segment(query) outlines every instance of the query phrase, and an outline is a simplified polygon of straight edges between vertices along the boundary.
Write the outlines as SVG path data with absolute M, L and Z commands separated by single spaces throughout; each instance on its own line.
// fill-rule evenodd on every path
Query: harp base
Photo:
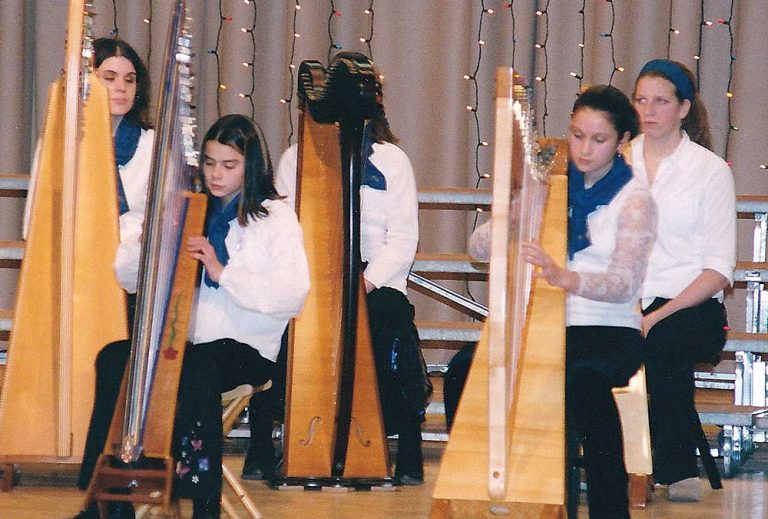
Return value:
M 164 514 L 178 515 L 177 504 L 173 497 L 172 490 L 174 478 L 174 460 L 170 458 L 144 458 L 135 463 L 127 465 L 114 456 L 103 454 L 100 455 L 87 491 L 83 509 L 87 509 L 92 502 L 96 502 L 101 517 L 107 517 L 107 503 L 115 501 L 160 506 Z
M 497 519 L 501 518 L 528 519 L 566 519 L 565 507 L 561 505 L 529 503 L 449 499 L 433 499 L 429 519 L 446 519 L 450 518 L 475 519 Z
M 0 492 L 10 492 L 16 481 L 18 474 L 18 469 L 16 465 L 12 463 L 2 463 L 0 466 Z
M 334 492 L 348 492 L 360 490 L 377 491 L 396 491 L 398 486 L 392 478 L 354 478 L 332 477 L 283 477 L 272 481 L 268 484 L 274 489 L 281 490 L 320 490 Z

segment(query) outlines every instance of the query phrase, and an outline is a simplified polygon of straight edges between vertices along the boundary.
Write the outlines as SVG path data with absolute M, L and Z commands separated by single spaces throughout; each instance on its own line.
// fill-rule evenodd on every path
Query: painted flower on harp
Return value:
M 179 351 L 171 347 L 169 347 L 164 350 L 163 351 L 163 355 L 166 360 L 173 361 L 177 359 Z

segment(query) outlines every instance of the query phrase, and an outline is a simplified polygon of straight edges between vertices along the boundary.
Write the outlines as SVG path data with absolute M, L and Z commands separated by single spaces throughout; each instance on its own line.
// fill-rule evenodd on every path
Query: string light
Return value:
M 512 58 L 511 65 L 514 73 L 516 77 L 519 77 L 515 63 L 516 57 L 517 44 L 516 31 L 516 19 L 514 11 L 514 0 L 513 0 L 506 4 L 502 7 L 509 9 L 510 14 L 511 18 L 512 29 Z
M 477 41 L 477 56 L 474 71 L 470 74 L 466 74 L 463 76 L 465 80 L 471 81 L 473 91 L 474 103 L 466 106 L 467 111 L 471 113 L 473 116 L 477 142 L 475 148 L 475 171 L 477 177 L 475 187 L 478 188 L 483 177 L 480 170 L 480 150 L 483 146 L 482 143 L 485 142 L 482 138 L 480 128 L 480 123 L 478 115 L 479 99 L 479 86 L 477 78 L 480 69 L 482 58 L 482 53 L 485 42 L 483 38 L 483 25 L 485 16 L 489 14 L 485 4 L 485 0 L 481 0 L 481 4 L 476 41 Z
M 149 43 L 147 53 L 147 60 L 146 62 L 147 68 L 151 70 L 152 46 L 152 30 L 153 8 L 153 0 L 149 0 L 148 4 L 149 8 L 149 13 L 148 17 L 144 18 L 144 22 L 147 26 L 148 35 L 148 39 Z
M 331 56 L 335 50 L 341 50 L 343 46 L 334 40 L 333 29 L 333 24 L 334 18 L 341 17 L 341 11 L 336 9 L 334 0 L 330 0 L 330 12 L 328 16 L 327 23 L 327 29 L 329 40 L 329 45 L 327 55 L 327 63 L 330 64 Z
M 614 38 L 614 30 L 616 22 L 616 12 L 614 3 L 609 0 L 605 0 L 611 5 L 611 21 L 610 30 L 606 33 L 602 33 L 601 35 L 609 40 L 612 65 L 613 66 L 608 83 L 611 86 L 616 72 L 623 72 L 625 68 L 617 65 Z
M 222 0 L 219 0 L 218 4 L 219 18 L 219 26 L 217 32 L 216 43 L 214 48 L 209 48 L 208 53 L 214 56 L 216 64 L 216 74 L 218 87 L 216 91 L 216 96 L 217 118 L 221 116 L 221 92 L 227 90 L 227 85 L 222 81 L 221 74 L 221 65 L 219 53 L 220 45 L 225 22 L 231 22 L 231 17 L 224 16 L 223 8 L 223 4 Z
M 289 74 L 289 95 L 280 99 L 280 103 L 286 106 L 286 110 L 289 126 L 289 132 L 287 140 L 290 147 L 294 133 L 294 128 L 292 116 L 292 105 L 294 94 L 294 71 L 296 67 L 294 63 L 296 47 L 296 43 L 300 36 L 297 30 L 297 20 L 298 14 L 301 9 L 301 5 L 299 0 L 294 0 L 294 6 L 292 26 L 294 37 L 291 42 L 291 49 L 288 68 Z
M 668 19 L 668 24 L 669 28 L 667 32 L 667 51 L 666 55 L 667 59 L 671 59 L 671 46 L 672 36 L 675 30 L 673 27 L 673 18 L 674 4 L 674 0 L 670 0 L 669 6 Z
M 578 12 L 580 16 L 581 28 L 581 38 L 578 45 L 580 58 L 580 65 L 579 72 L 571 72 L 570 75 L 578 80 L 579 84 L 578 93 L 582 92 L 584 73 L 584 54 L 586 35 L 586 0 L 582 0 L 582 5 Z
M 365 43 L 368 50 L 368 55 L 372 62 L 373 60 L 373 55 L 371 42 L 373 38 L 374 32 L 374 23 L 375 13 L 373 5 L 375 0 L 369 0 L 369 4 L 367 8 L 363 10 L 363 13 L 368 16 L 368 33 L 365 38 L 361 38 L 361 42 Z
M 698 42 L 697 53 L 694 57 L 696 64 L 696 79 L 697 83 L 696 87 L 697 91 L 700 91 L 700 64 L 703 48 L 703 38 L 704 28 L 712 25 L 710 21 L 705 20 L 705 11 L 704 0 L 700 0 L 700 19 L 698 37 Z
M 736 58 L 735 54 L 734 45 L 735 40 L 734 37 L 732 24 L 734 7 L 734 0 L 731 0 L 730 4 L 729 17 L 727 20 L 721 20 L 720 23 L 728 27 L 729 41 L 729 73 L 726 91 L 727 105 L 727 110 L 728 130 L 726 134 L 726 141 L 724 154 L 724 158 L 728 160 L 729 151 L 732 132 L 739 130 L 738 126 L 734 124 L 732 117 L 733 113 L 732 101 L 734 96 L 732 90 L 734 62 Z
M 546 0 L 544 8 L 536 11 L 536 15 L 539 21 L 538 23 L 543 25 L 544 29 L 544 39 L 536 44 L 536 48 L 542 52 L 543 62 L 543 73 L 536 76 L 535 79 L 537 82 L 541 83 L 543 92 L 542 115 L 542 134 L 546 137 L 546 122 L 548 115 L 548 87 L 547 83 L 548 73 L 548 61 L 547 44 L 549 36 L 549 19 L 548 12 L 550 0 Z
M 241 27 L 241 32 L 242 32 L 250 37 L 251 45 L 251 57 L 249 62 L 243 62 L 243 66 L 249 69 L 251 77 L 251 86 L 250 91 L 244 93 L 240 93 L 238 97 L 245 99 L 249 102 L 251 111 L 251 118 L 255 118 L 255 107 L 253 97 L 256 87 L 256 74 L 255 70 L 256 50 L 255 30 L 257 22 L 257 17 L 258 11 L 256 3 L 249 0 L 244 0 L 245 5 L 251 5 L 253 13 L 251 27 Z
M 119 36 L 119 31 L 117 23 L 117 13 L 116 0 L 112 0 L 113 18 L 113 29 L 110 31 L 110 35 L 114 38 L 118 38 Z

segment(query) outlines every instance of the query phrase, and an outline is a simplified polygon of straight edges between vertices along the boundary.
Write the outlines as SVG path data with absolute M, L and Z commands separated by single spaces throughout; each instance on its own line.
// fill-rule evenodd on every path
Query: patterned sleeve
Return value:
M 589 273 L 579 272 L 580 284 L 577 295 L 592 300 L 611 303 L 627 302 L 637 294 L 644 279 L 651 250 L 655 241 L 658 215 L 655 204 L 648 192 L 637 190 L 627 198 L 621 211 L 617 229 L 616 244 L 609 263 L 605 272 Z

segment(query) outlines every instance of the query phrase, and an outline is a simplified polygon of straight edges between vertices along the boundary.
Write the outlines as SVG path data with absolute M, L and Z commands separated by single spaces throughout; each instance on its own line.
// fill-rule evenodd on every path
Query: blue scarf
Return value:
M 114 140 L 114 146 L 115 158 L 117 166 L 124 166 L 132 159 L 136 151 L 141 134 L 141 127 L 134 121 L 128 118 L 123 117 L 115 133 Z M 129 208 L 123 184 L 119 174 L 119 169 L 116 168 L 117 187 L 119 208 L 119 215 L 127 213 Z
M 222 201 L 218 198 L 211 198 L 210 209 L 208 216 L 206 233 L 209 242 L 212 246 L 220 263 L 226 267 L 229 259 L 229 255 L 225 244 L 225 240 L 229 231 L 229 222 L 237 217 L 240 194 L 238 194 L 226 207 L 222 207 Z M 219 284 L 211 279 L 206 271 L 204 280 L 207 286 L 214 288 L 218 288 Z
M 616 195 L 632 178 L 632 171 L 619 153 L 615 159 L 612 167 L 606 175 L 588 189 L 584 186 L 584 176 L 570 160 L 568 166 L 568 203 L 569 207 L 568 230 L 568 258 L 573 259 L 575 253 L 586 248 L 591 245 L 588 231 L 587 220 L 589 214 L 599 206 L 607 205 Z
M 363 144 L 361 152 L 363 163 L 361 185 L 367 185 L 374 189 L 385 191 L 387 187 L 386 182 L 386 178 L 382 172 L 369 160 L 373 152 L 372 148 L 374 141 L 370 133 L 370 123 L 365 128 L 363 139 Z

